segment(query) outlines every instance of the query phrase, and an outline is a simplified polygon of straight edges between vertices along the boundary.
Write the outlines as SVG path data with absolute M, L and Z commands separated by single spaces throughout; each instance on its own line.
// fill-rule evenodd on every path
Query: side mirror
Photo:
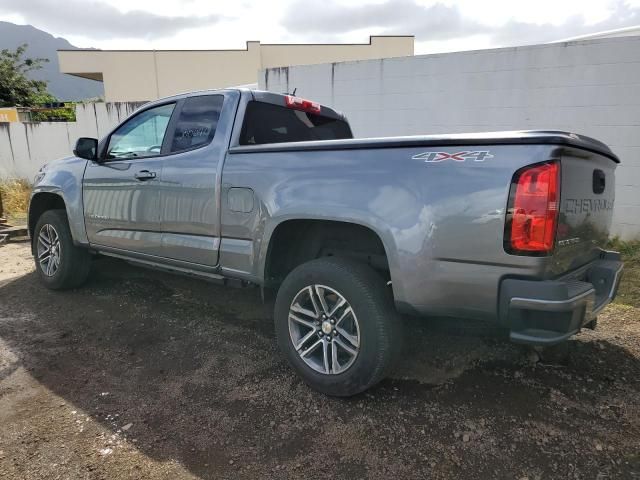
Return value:
M 73 153 L 78 157 L 89 160 L 97 160 L 98 140 L 93 138 L 82 137 L 77 140 Z

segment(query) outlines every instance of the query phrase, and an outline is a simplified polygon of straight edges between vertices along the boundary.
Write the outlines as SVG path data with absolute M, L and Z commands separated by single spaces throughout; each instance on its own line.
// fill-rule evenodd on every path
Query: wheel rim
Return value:
M 360 333 L 359 324 L 354 310 L 344 297 L 336 290 L 326 286 L 317 284 L 305 287 L 297 293 L 290 306 L 288 322 L 290 337 L 293 346 L 300 357 L 309 367 L 318 372 L 329 375 L 333 375 L 342 373 L 352 366 L 358 355 L 360 348 Z
M 61 257 L 61 246 L 58 233 L 54 227 L 49 224 L 45 224 L 40 230 L 38 235 L 37 248 L 38 261 L 42 271 L 45 275 L 50 277 L 55 275 L 59 268 Z

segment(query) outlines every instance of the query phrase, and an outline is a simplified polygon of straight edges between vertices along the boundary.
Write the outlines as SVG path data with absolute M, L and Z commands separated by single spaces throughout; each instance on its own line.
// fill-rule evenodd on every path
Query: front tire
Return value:
M 38 220 L 34 231 L 32 248 L 37 272 L 41 280 L 47 288 L 54 290 L 61 290 L 74 288 L 83 284 L 88 276 L 91 264 L 91 255 L 87 250 L 74 245 L 68 223 L 66 212 L 62 210 L 50 210 L 43 213 Z
M 327 257 L 307 262 L 297 267 L 286 277 L 277 294 L 274 314 L 276 335 L 279 347 L 297 374 L 311 387 L 325 394 L 335 396 L 352 396 L 370 388 L 385 377 L 396 360 L 401 340 L 401 321 L 394 307 L 392 295 L 383 278 L 368 265 L 343 258 Z

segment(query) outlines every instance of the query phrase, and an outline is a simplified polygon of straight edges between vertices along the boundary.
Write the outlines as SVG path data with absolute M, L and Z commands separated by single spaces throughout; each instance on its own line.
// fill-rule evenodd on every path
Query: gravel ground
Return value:
M 327 478 L 459 478 L 463 479 L 640 478 L 640 309 L 622 305 L 608 306 L 596 331 L 585 331 L 568 343 L 568 358 L 560 364 L 537 362 L 533 353 L 495 336 L 450 331 L 443 322 L 408 319 L 406 353 L 396 375 L 365 394 L 349 399 L 329 398 L 311 391 L 293 375 L 274 347 L 270 305 L 262 305 L 258 289 L 233 289 L 141 269 L 111 259 L 96 260 L 89 285 L 71 292 L 49 292 L 38 283 L 26 243 L 0 246 L 0 479 L 46 479 Z

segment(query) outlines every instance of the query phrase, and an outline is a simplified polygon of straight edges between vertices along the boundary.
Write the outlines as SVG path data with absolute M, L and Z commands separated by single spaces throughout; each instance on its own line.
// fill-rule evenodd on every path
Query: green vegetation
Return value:
M 39 103 L 55 101 L 55 98 L 47 92 L 47 82 L 40 80 L 35 80 L 28 78 L 27 74 L 35 70 L 42 68 L 42 64 L 50 60 L 43 58 L 25 58 L 25 53 L 27 49 L 27 44 L 23 44 L 14 51 L 6 49 L 0 50 L 0 107 L 25 106 L 32 106 Z
M 12 180 L 0 180 L 0 194 L 2 197 L 2 201 L 4 212 L 4 216 L 12 223 L 21 224 L 26 220 L 30 195 L 32 187 L 30 183 L 23 179 L 16 179 Z
M 616 300 L 616 303 L 630 305 L 636 307 L 640 307 L 640 240 L 626 241 L 622 241 L 617 238 L 613 238 L 609 243 L 609 249 L 619 251 L 625 264 L 623 275 Z
M 49 103 L 57 102 L 57 99 L 53 95 L 46 91 L 42 92 L 40 92 L 33 95 L 32 100 L 34 105 L 39 105 Z
M 65 105 L 65 107 L 55 108 L 40 108 L 31 110 L 30 115 L 32 122 L 48 122 L 55 121 L 72 122 L 76 121 L 75 108 L 73 104 Z

